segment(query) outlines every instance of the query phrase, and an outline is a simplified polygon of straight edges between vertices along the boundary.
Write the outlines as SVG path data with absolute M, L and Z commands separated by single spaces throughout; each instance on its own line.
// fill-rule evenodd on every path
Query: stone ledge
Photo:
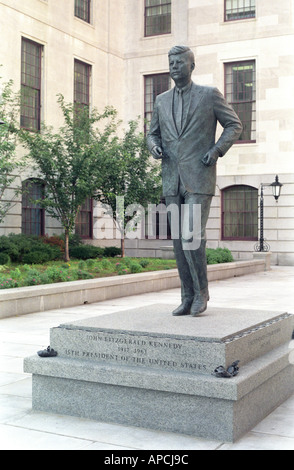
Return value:
M 177 269 L 161 271 L 135 274 L 96 279 L 44 285 L 4 290 L 0 291 L 0 319 L 13 316 L 39 312 L 59 308 L 64 308 L 107 300 L 122 297 L 176 288 L 180 287 L 180 281 Z M 265 269 L 265 260 L 249 260 L 213 265 L 208 265 L 208 277 L 209 281 L 219 280 L 264 271 Z
M 292 394 L 294 387 L 294 367 L 290 358 L 289 349 L 294 323 L 294 315 L 265 310 L 224 309 L 209 307 L 207 315 L 199 316 L 197 321 L 190 316 L 180 318 L 170 316 L 170 305 L 156 304 L 66 323 L 50 329 L 50 345 L 57 353 L 57 357 L 41 358 L 36 355 L 24 360 L 24 372 L 32 374 L 32 406 L 34 411 L 82 417 L 93 420 L 193 435 L 201 438 L 234 441 L 246 433 Z M 240 361 L 240 372 L 230 379 L 215 377 L 214 369 L 221 364 L 227 368 L 234 360 Z
M 211 375 L 191 374 L 184 372 L 150 369 L 138 367 L 116 366 L 106 363 L 96 363 L 92 361 L 67 359 L 62 357 L 46 358 L 41 358 L 36 355 L 24 359 L 24 372 L 40 376 L 53 377 L 96 383 L 104 383 L 110 385 L 118 385 L 137 388 L 202 396 L 214 398 L 237 401 L 289 366 L 289 350 L 288 345 L 283 345 L 276 349 L 242 367 L 242 373 L 233 379 L 216 378 Z

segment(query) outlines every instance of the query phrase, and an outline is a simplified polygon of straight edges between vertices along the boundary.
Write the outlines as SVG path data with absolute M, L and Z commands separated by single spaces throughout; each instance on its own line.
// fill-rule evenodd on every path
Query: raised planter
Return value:
M 97 279 L 68 282 L 28 287 L 9 289 L 0 291 L 0 319 L 13 316 L 45 311 L 53 309 L 71 307 L 88 303 L 92 303 L 122 297 L 170 289 L 180 287 L 180 282 L 177 269 L 118 276 Z M 213 265 L 208 265 L 208 277 L 209 281 L 219 280 L 232 277 L 263 271 L 265 270 L 265 260 L 249 260 Z

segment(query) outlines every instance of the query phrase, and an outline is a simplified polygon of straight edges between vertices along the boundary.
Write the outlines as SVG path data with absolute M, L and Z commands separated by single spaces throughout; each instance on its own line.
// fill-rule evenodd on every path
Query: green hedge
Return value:
M 233 262 L 234 260 L 232 255 L 229 249 L 225 248 L 221 248 L 213 249 L 207 248 L 206 250 L 207 264 L 217 264 L 222 263 Z
M 29 264 L 40 264 L 48 261 L 60 259 L 62 255 L 60 247 L 44 243 L 44 240 L 40 237 L 28 236 L 21 234 L 11 234 L 8 236 L 0 236 L 0 264 L 7 264 L 9 261 L 22 264 L 22 263 Z
M 55 260 L 62 259 L 64 252 L 64 248 L 63 237 L 46 237 L 28 236 L 21 234 L 11 234 L 8 236 L 0 236 L 0 265 L 8 265 L 10 261 L 21 264 L 43 264 Z M 86 260 L 105 257 L 108 258 L 118 256 L 122 253 L 119 247 L 105 247 L 105 248 L 82 244 L 78 236 L 73 236 L 70 240 L 70 256 L 77 259 Z M 207 264 L 213 264 L 230 262 L 234 261 L 232 254 L 227 248 L 220 248 L 214 249 L 206 248 Z M 139 272 L 141 267 L 135 263 L 131 271 L 134 272 Z
M 69 254 L 70 252 L 70 257 L 72 257 L 83 260 L 96 258 L 98 257 L 102 257 L 104 252 L 103 248 L 97 247 L 90 245 L 82 245 L 78 246 L 70 247 Z
M 11 262 L 21 264 L 43 264 L 55 260 L 62 259 L 64 254 L 64 237 L 55 236 L 51 237 L 46 236 L 42 237 L 33 236 L 29 236 L 21 234 L 10 234 L 9 236 L 0 236 L 0 265 L 6 265 Z M 74 258 L 84 260 L 93 259 L 101 257 L 114 257 L 121 254 L 121 250 L 116 247 L 107 247 L 105 248 L 82 244 L 79 236 L 73 235 L 70 239 L 70 256 Z

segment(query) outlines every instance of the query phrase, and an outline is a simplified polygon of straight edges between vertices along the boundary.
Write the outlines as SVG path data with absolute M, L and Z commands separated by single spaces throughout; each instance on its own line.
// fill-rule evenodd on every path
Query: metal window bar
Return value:
M 145 37 L 156 35 L 167 34 L 171 32 L 171 0 L 145 0 Z
M 91 198 L 87 198 L 83 205 L 81 207 L 76 219 L 75 226 L 75 233 L 79 234 L 82 238 L 92 238 L 93 232 L 93 202 Z
M 75 60 L 74 75 L 74 102 L 83 105 L 89 106 L 90 102 L 90 70 L 91 66 L 85 63 Z
M 74 65 L 74 94 L 75 116 L 75 123 L 78 127 L 83 121 L 83 116 L 85 112 L 88 113 L 90 104 L 90 81 L 91 67 L 90 65 L 77 60 L 75 60 Z
M 90 23 L 90 16 L 91 0 L 75 0 L 75 16 L 83 20 L 88 23 Z
M 42 49 L 42 45 L 23 38 L 22 40 L 21 61 L 21 108 L 20 119 L 21 127 L 31 130 L 36 131 L 40 130 L 41 92 L 41 69 Z
M 151 119 L 153 111 L 154 105 L 155 100 L 158 95 L 170 89 L 171 85 L 171 81 L 170 76 L 167 72 L 163 74 L 160 74 L 145 76 L 144 80 L 145 80 L 144 88 L 145 92 L 144 100 L 145 106 L 144 114 L 145 122 L 145 133 L 147 133 Z
M 238 141 L 247 142 L 256 142 L 256 90 L 255 67 L 255 61 L 248 61 L 229 64 L 226 64 L 225 69 L 225 95 L 228 102 L 235 110 L 243 124 L 243 131 Z
M 222 240 L 257 240 L 258 236 L 258 190 L 254 188 L 240 185 L 225 189 L 222 193 Z
M 36 183 L 30 181 L 24 183 L 24 191 L 22 199 L 22 233 L 28 235 L 44 235 L 44 210 L 38 203 L 34 202 L 39 200 L 43 198 L 44 185 L 42 182 Z
M 225 21 L 232 21 L 251 18 L 255 18 L 256 14 L 256 9 L 255 0 L 225 0 Z

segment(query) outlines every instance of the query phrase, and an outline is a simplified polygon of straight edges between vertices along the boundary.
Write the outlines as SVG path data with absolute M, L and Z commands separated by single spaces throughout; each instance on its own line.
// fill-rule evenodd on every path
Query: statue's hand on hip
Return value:
M 209 167 L 212 166 L 216 164 L 218 159 L 220 155 L 219 151 L 216 149 L 212 149 L 202 158 L 202 162 L 205 166 Z
M 162 159 L 164 156 L 162 148 L 159 146 L 154 146 L 151 151 L 152 154 L 155 159 Z

